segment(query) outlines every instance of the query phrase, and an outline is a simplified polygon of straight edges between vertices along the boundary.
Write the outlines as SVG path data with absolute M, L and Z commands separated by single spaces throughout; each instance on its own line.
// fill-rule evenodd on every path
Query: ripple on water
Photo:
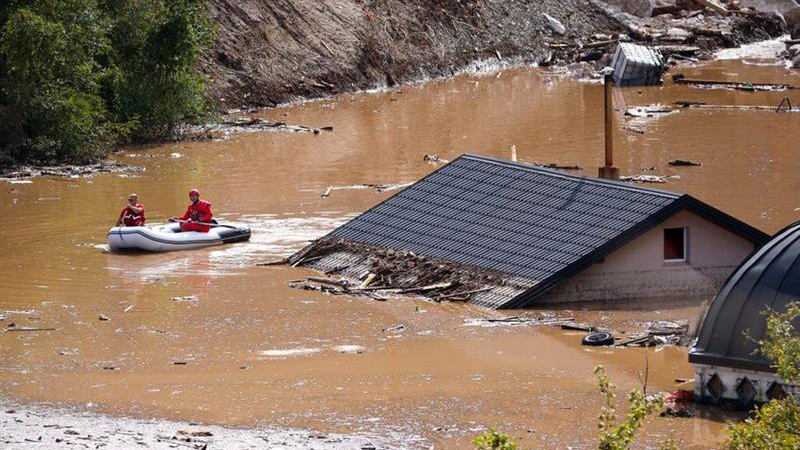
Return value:
M 316 239 L 345 223 L 352 216 L 312 217 L 279 217 L 272 215 L 258 215 L 238 217 L 236 222 L 250 227 L 252 233 L 250 241 L 245 244 L 238 244 L 214 248 L 210 254 L 210 262 L 219 267 L 238 267 L 251 266 L 255 260 L 260 260 L 267 257 L 280 257 L 287 256 L 302 248 L 311 240 Z M 336 211 L 330 214 L 341 214 Z

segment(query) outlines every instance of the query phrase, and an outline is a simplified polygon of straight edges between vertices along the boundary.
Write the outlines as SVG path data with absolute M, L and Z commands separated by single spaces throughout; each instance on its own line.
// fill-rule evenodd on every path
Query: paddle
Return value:
M 177 219 L 169 219 L 170 222 L 189 223 L 195 223 L 199 225 L 205 225 L 213 228 L 214 227 L 221 227 L 233 229 L 238 229 L 238 227 L 230 225 L 227 225 L 215 223 L 199 222 L 187 220 Z

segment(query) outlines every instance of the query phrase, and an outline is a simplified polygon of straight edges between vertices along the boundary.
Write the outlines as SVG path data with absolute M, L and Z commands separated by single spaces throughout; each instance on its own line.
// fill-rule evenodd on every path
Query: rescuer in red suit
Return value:
M 138 203 L 138 198 L 137 194 L 133 193 L 128 196 L 128 205 L 122 209 L 115 226 L 119 227 L 120 225 L 129 226 L 144 226 L 145 221 L 144 206 Z
M 170 222 L 179 221 L 183 221 L 180 225 L 181 231 L 191 231 L 208 232 L 212 228 L 208 225 L 204 225 L 196 222 L 207 223 L 211 223 L 213 215 L 211 208 L 211 204 L 205 201 L 200 199 L 200 195 L 198 189 L 192 189 L 189 193 L 189 197 L 191 202 L 186 212 L 182 217 L 176 218 L 174 217 L 169 219 Z

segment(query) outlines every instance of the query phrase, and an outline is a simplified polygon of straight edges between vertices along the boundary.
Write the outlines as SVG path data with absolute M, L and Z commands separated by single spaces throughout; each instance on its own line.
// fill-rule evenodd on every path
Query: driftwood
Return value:
M 312 257 L 308 258 L 304 257 L 299 258 L 296 262 L 292 264 L 292 267 L 296 267 L 302 264 L 318 260 L 323 258 L 325 256 L 318 256 L 316 257 Z
M 344 265 L 342 266 L 338 266 L 324 272 L 325 275 L 330 275 L 343 270 L 351 266 L 349 265 Z
M 701 50 L 701 48 L 696 46 L 678 45 L 671 45 L 657 45 L 656 48 L 664 54 L 667 55 L 680 54 L 686 56 L 690 56 L 695 54 Z
M 548 163 L 546 164 L 535 164 L 535 165 L 540 167 L 553 169 L 564 170 L 582 170 L 581 166 L 575 165 L 563 165 L 555 163 Z
M 650 340 L 650 336 L 648 334 L 647 336 L 631 339 L 627 341 L 615 344 L 613 345 L 616 347 L 623 347 L 636 344 L 646 344 Z
M 369 273 L 365 279 L 361 282 L 360 288 L 366 288 L 373 282 L 377 275 L 374 273 Z
M 574 320 L 574 317 L 537 318 L 528 318 L 516 316 L 509 316 L 511 317 L 496 318 L 465 319 L 465 322 L 474 324 L 487 323 L 525 324 L 543 325 L 544 324 L 559 324 L 565 322 L 570 322 Z
M 620 176 L 619 180 L 625 182 L 648 183 L 667 183 L 667 177 L 665 176 L 656 175 L 638 174 L 639 175 L 624 176 Z
M 6 328 L 5 331 L 8 332 L 27 332 L 48 331 L 54 331 L 57 329 L 55 328 L 45 328 L 23 327 L 12 327 L 10 328 Z
M 676 160 L 672 160 L 667 163 L 671 166 L 702 166 L 702 163 L 700 163 L 688 160 L 674 159 Z
M 441 295 L 432 297 L 433 300 L 438 301 L 448 298 L 455 297 L 466 296 L 477 293 L 489 291 L 495 288 L 491 287 L 486 287 L 484 288 L 463 292 Z
M 445 289 L 452 286 L 454 284 L 450 282 L 446 282 L 444 283 L 440 283 L 426 286 L 406 288 L 401 289 L 399 293 L 420 292 L 427 291 L 437 289 Z
M 697 3 L 705 7 L 717 12 L 725 14 L 729 12 L 726 8 L 719 4 L 713 1 L 709 0 L 693 0 Z
M 322 198 L 328 198 L 334 190 L 359 190 L 372 189 L 378 192 L 386 192 L 404 188 L 410 186 L 414 182 L 406 182 L 408 183 L 386 184 L 362 184 L 346 186 L 328 186 L 326 190 L 321 195 Z
M 582 48 L 595 48 L 604 47 L 615 44 L 620 40 L 617 39 L 609 39 L 611 40 L 598 41 L 585 44 L 582 45 Z
M 739 110 L 746 111 L 764 111 L 777 112 L 776 107 L 772 106 L 758 105 L 712 105 L 699 102 L 676 101 L 672 103 L 690 108 L 709 109 Z M 795 107 L 791 108 L 785 107 L 781 107 L 780 111 L 787 112 L 800 112 L 800 108 Z
M 645 134 L 645 131 L 641 129 L 626 125 L 626 126 L 621 127 L 625 130 L 633 132 L 640 134 Z
M 564 323 L 560 325 L 561 329 L 568 330 L 578 331 L 593 332 L 597 329 L 593 326 L 580 323 L 570 322 L 572 323 Z
M 710 80 L 685 78 L 684 74 L 675 74 L 672 81 L 677 84 L 692 85 L 711 87 L 720 86 L 718 87 L 732 88 L 738 90 L 754 91 L 758 90 L 773 91 L 779 91 L 796 89 L 794 85 L 767 83 L 754 83 L 738 81 Z
M 344 287 L 346 288 L 350 283 L 346 280 L 337 280 L 329 279 L 314 277 L 308 277 L 304 280 L 323 284 L 327 284 L 337 286 Z
M 703 102 L 692 101 L 684 100 L 677 100 L 672 103 L 674 104 L 685 108 L 688 107 L 696 106 L 701 105 L 707 105 L 707 103 Z

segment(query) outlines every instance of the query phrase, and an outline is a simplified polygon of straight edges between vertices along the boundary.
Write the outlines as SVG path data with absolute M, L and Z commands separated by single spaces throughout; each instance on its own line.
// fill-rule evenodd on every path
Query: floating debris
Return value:
M 645 134 L 645 130 L 635 127 L 627 125 L 625 126 L 623 126 L 622 129 L 640 134 Z
M 318 135 L 324 132 L 333 132 L 333 126 L 311 127 L 299 125 L 290 125 L 284 122 L 275 122 L 260 118 L 237 118 L 239 119 L 224 121 L 220 123 L 197 126 L 188 126 L 180 128 L 177 133 L 179 139 L 197 140 L 218 139 L 224 137 L 228 134 L 233 133 L 238 133 L 268 131 L 306 133 Z
M 790 90 L 798 88 L 794 86 L 786 84 L 756 83 L 741 81 L 712 80 L 692 79 L 686 78 L 683 74 L 675 74 L 672 78 L 673 82 L 677 84 L 688 85 L 689 87 L 707 89 L 728 89 L 748 91 L 769 91 L 773 92 Z
M 659 49 L 630 43 L 620 42 L 615 50 L 611 64 L 613 71 L 613 81 L 615 86 L 646 86 L 657 85 L 661 83 L 661 76 L 665 68 L 664 59 Z
M 679 321 L 660 321 L 643 324 L 648 327 L 646 332 L 640 333 L 635 333 L 629 336 L 629 340 L 615 345 L 623 347 L 631 346 L 648 347 L 662 345 L 679 345 L 683 343 L 688 331 L 688 321 L 683 320 Z
M 672 166 L 701 166 L 704 164 L 688 160 L 677 159 L 669 161 L 669 165 Z
M 30 180 L 17 180 L 21 178 L 30 178 L 42 176 L 73 178 L 89 177 L 101 173 L 114 173 L 118 172 L 129 173 L 140 173 L 145 171 L 144 167 L 131 166 L 114 162 L 110 163 L 102 163 L 87 165 L 45 166 L 22 166 L 10 171 L 4 173 L 0 173 L 0 179 L 4 179 L 12 183 L 23 183 L 30 182 Z
M 655 117 L 658 115 L 662 115 L 671 114 L 676 112 L 676 110 L 672 108 L 661 106 L 663 105 L 650 105 L 648 106 L 638 106 L 629 108 L 625 110 L 624 115 L 627 116 L 639 118 L 650 118 Z
M 354 190 L 373 189 L 377 192 L 385 192 L 404 188 L 413 184 L 413 182 L 405 182 L 407 183 L 389 184 L 363 184 L 344 186 L 329 186 L 321 196 L 323 198 L 328 198 L 333 190 Z
M 449 162 L 449 160 L 441 158 L 436 154 L 425 154 L 423 158 L 424 161 L 430 164 L 447 163 Z
M 669 177 L 659 175 L 637 174 L 639 175 L 624 176 L 620 176 L 619 180 L 624 182 L 647 183 L 667 183 Z
M 341 345 L 332 348 L 339 353 L 352 354 L 363 354 L 365 350 L 364 346 L 356 345 Z
M 575 319 L 572 317 L 551 317 L 529 318 L 518 316 L 510 316 L 512 317 L 494 318 L 478 318 L 464 319 L 464 326 L 472 326 L 491 327 L 501 325 L 560 325 L 566 323 L 572 323 Z
M 197 297 L 194 295 L 190 295 L 188 296 L 184 296 L 172 297 L 171 300 L 176 302 L 187 301 L 192 302 L 197 300 Z
M 552 169 L 563 170 L 582 170 L 582 168 L 575 164 L 566 164 L 550 163 L 542 164 L 538 163 L 534 163 L 535 166 Z

